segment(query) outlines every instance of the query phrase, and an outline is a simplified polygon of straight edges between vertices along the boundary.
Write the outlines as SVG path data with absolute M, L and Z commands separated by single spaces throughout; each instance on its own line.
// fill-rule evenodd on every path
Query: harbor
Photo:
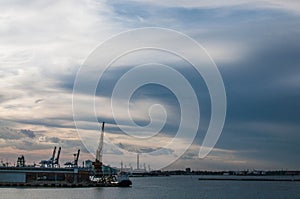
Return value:
M 13 166 L 6 165 L 4 164 L 0 166 L 0 186 L 11 186 L 16 187 L 20 186 L 37 187 L 128 187 L 132 185 L 132 183 L 129 179 L 129 174 L 121 170 L 119 172 L 117 169 L 104 165 L 102 161 L 102 155 L 104 131 L 104 121 L 103 123 L 98 147 L 97 149 L 95 161 L 86 160 L 85 166 L 79 167 L 78 162 L 80 154 L 80 148 L 74 155 L 74 160 L 65 163 L 62 168 L 59 161 L 61 150 L 60 146 L 56 155 L 56 151 L 57 147 L 55 146 L 51 157 L 47 160 L 41 160 L 39 165 L 26 165 L 25 157 L 22 155 L 17 158 L 17 165 Z

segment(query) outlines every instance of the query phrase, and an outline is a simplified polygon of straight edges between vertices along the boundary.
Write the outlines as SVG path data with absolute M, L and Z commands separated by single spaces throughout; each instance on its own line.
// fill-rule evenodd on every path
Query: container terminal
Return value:
M 102 159 L 104 128 L 105 123 L 103 121 L 102 125 L 99 143 L 96 153 L 95 161 L 86 162 L 86 167 L 78 167 L 78 161 L 80 153 L 80 148 L 74 156 L 74 160 L 71 162 L 67 162 L 63 165 L 66 167 L 60 167 L 59 159 L 61 151 L 61 147 L 60 146 L 56 155 L 56 148 L 55 146 L 51 157 L 49 160 L 44 160 L 40 161 L 39 166 L 33 165 L 26 165 L 25 158 L 23 155 L 17 158 L 17 164 L 14 166 L 0 165 L 0 186 L 17 186 L 40 187 L 130 187 L 132 183 L 129 178 L 127 173 L 121 170 L 120 172 L 110 167 L 103 164 Z

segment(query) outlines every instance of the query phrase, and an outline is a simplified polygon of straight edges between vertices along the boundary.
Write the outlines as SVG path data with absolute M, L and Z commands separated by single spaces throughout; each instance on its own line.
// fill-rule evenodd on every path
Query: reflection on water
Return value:
M 268 181 L 264 182 L 248 181 L 198 181 L 199 176 L 172 176 L 168 177 L 149 177 L 131 178 L 134 187 L 128 188 L 117 188 L 119 187 L 99 188 L 0 188 L 1 191 L 0 198 L 6 198 L 10 199 L 21 198 L 75 198 L 93 198 L 147 198 L 197 198 L 300 198 L 300 182 L 272 182 Z

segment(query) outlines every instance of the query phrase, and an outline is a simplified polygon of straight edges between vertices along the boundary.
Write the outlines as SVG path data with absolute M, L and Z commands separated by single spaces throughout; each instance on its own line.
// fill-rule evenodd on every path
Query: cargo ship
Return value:
M 17 158 L 17 166 L 1 165 L 0 168 L 0 186 L 22 186 L 45 187 L 130 187 L 132 183 L 129 178 L 127 173 L 122 171 L 118 172 L 117 170 L 103 164 L 102 161 L 102 153 L 104 130 L 104 123 L 103 121 L 99 144 L 96 154 L 96 158 L 94 162 L 90 161 L 86 161 L 86 166 L 79 167 L 78 162 L 80 150 L 74 155 L 74 160 L 71 162 L 65 162 L 64 167 L 60 167 L 59 160 L 61 150 L 60 146 L 56 157 L 55 159 L 56 151 L 56 147 L 54 147 L 53 153 L 50 159 L 40 161 L 39 166 L 35 165 L 26 165 L 25 158 L 23 155 Z

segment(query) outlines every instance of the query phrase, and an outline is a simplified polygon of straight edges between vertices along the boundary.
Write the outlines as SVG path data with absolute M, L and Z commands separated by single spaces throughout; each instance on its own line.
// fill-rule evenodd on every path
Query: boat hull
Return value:
M 133 183 L 129 180 L 122 180 L 122 181 L 117 183 L 118 186 L 121 187 L 130 187 L 132 184 Z

